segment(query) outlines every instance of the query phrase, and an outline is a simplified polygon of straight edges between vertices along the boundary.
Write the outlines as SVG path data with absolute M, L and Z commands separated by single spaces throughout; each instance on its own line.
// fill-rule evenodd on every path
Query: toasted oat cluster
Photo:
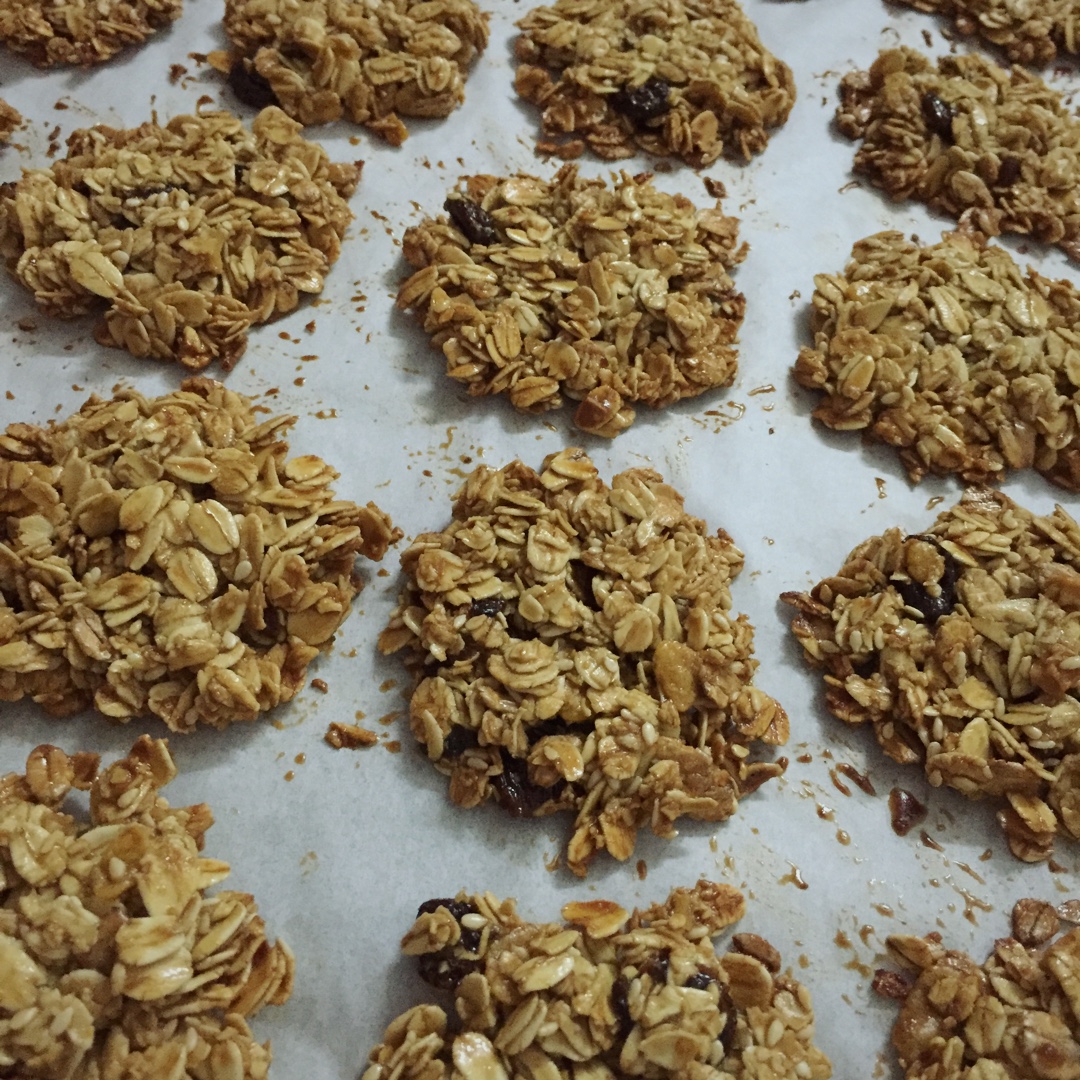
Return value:
M 732 616 L 729 586 L 744 558 L 724 531 L 708 536 L 703 522 L 684 513 L 682 497 L 650 469 L 628 469 L 606 486 L 583 451 L 570 449 L 548 457 L 539 474 L 517 461 L 501 469 L 477 468 L 458 493 L 451 523 L 443 532 L 421 533 L 401 558 L 408 585 L 378 645 L 384 654 L 406 649 L 406 662 L 418 680 L 410 702 L 411 729 L 438 770 L 448 776 L 450 799 L 466 808 L 494 799 L 515 818 L 571 810 L 576 815 L 567 854 L 569 867 L 580 876 L 600 849 L 622 861 L 632 855 L 637 831 L 647 826 L 662 837 L 673 837 L 678 817 L 722 821 L 736 811 L 738 799 L 782 771 L 781 764 L 750 760 L 754 744 L 780 745 L 788 738 L 788 720 L 781 706 L 753 685 L 752 628 L 745 616 Z
M 1002 49 L 1012 62 L 1026 64 L 1046 64 L 1056 59 L 1059 51 L 1074 55 L 1080 52 L 1080 17 L 1074 0 L 1044 0 L 1020 2 L 1016 0 L 899 0 L 921 11 L 950 17 L 961 34 L 975 36 Z
M 724 154 L 748 160 L 766 147 L 769 129 L 784 124 L 796 98 L 792 70 L 767 50 L 736 0 L 669 0 L 661 5 L 649 0 L 556 0 L 554 5 L 535 8 L 517 24 L 522 31 L 515 48 L 518 65 L 514 86 L 521 97 L 542 109 L 542 135 L 537 151 L 569 158 L 580 156 L 586 145 L 603 159 L 626 158 L 643 150 L 659 156 L 677 156 L 696 168 L 708 165 Z
M 818 583 L 809 594 L 787 593 L 782 598 L 800 610 L 791 627 L 811 662 L 825 668 L 826 704 L 835 717 L 853 724 L 869 722 L 886 754 L 900 763 L 922 763 L 932 785 L 945 785 L 973 798 L 991 796 L 1005 803 L 998 816 L 1014 855 L 1028 862 L 1049 858 L 1056 834 L 1080 839 L 1080 551 L 1080 526 L 1060 507 L 1046 517 L 1036 517 L 999 492 L 973 487 L 955 507 L 942 513 L 927 533 L 905 536 L 896 527 L 855 547 L 837 574 Z
M 0 664 L 0 700 L 15 701 L 27 695 L 57 716 L 92 706 L 116 720 L 155 714 L 175 732 L 251 719 L 292 697 L 304 684 L 308 665 L 332 640 L 362 584 L 354 571 L 357 552 L 377 560 L 400 534 L 378 508 L 335 499 L 330 486 L 339 474 L 311 454 L 288 459 L 284 434 L 295 417 L 256 417 L 251 401 L 209 380 L 194 377 L 173 393 L 152 400 L 126 389 L 107 402 L 94 397 L 64 422 L 43 427 L 13 423 L 0 438 Z
M 1075 923 L 1074 902 L 1056 909 L 1042 900 L 1020 899 L 1013 911 L 1013 937 L 998 938 L 989 957 L 981 966 L 965 952 L 945 949 L 937 932 L 925 936 L 893 935 L 886 940 L 891 957 L 911 974 L 906 977 L 885 969 L 878 972 L 873 985 L 881 995 L 903 1002 L 891 1038 L 907 1080 L 1018 1080 L 1080 1076 L 1080 928 L 1060 935 L 1059 909 Z
M 658 191 L 647 176 L 587 180 L 571 164 L 560 169 L 550 182 L 522 174 L 504 178 L 485 175 L 465 177 L 444 205 L 450 216 L 426 220 L 406 231 L 402 253 L 416 270 L 399 288 L 398 306 L 415 310 L 433 343 L 446 356 L 448 376 L 465 383 L 473 396 L 507 393 L 515 408 L 535 413 L 557 408 L 568 398 L 579 403 L 573 418 L 578 427 L 595 435 L 614 437 L 633 422 L 635 402 L 659 408 L 733 382 L 737 367 L 736 340 L 745 310 L 745 297 L 735 289 L 728 272 L 745 257 L 746 245 L 738 245 L 738 221 L 715 207 L 699 211 L 687 198 Z
M 787 972 L 781 973 L 781 956 L 773 946 L 756 934 L 735 934 L 732 950 L 718 957 L 712 940 L 744 914 L 743 895 L 731 886 L 701 881 L 693 889 L 676 888 L 665 902 L 631 914 L 607 900 L 570 902 L 561 909 L 565 923 L 532 924 L 520 920 L 513 900 L 499 901 L 489 894 L 427 901 L 402 942 L 403 953 L 417 957 L 421 977 L 438 989 L 453 992 L 458 1024 L 434 1003 L 414 1007 L 394 1020 L 370 1055 L 362 1080 L 421 1080 L 454 1074 L 472 1080 L 525 1076 L 562 1080 L 585 1077 L 645 1077 L 651 1080 L 825 1080 L 832 1074 L 829 1060 L 813 1042 L 814 1015 L 809 992 Z
M 331 163 L 321 148 L 299 137 L 300 126 L 273 107 L 257 115 L 250 131 L 225 111 L 175 117 L 164 128 L 152 122 L 124 131 L 101 126 L 74 132 L 68 141 L 68 156 L 47 169 L 26 171 L 18 182 L 0 186 L 0 256 L 46 312 L 60 317 L 102 311 L 97 340 L 139 356 L 172 359 L 195 371 L 216 359 L 228 370 L 245 350 L 248 328 L 295 309 L 301 293 L 320 293 L 326 273 L 339 255 L 341 238 L 352 216 L 345 200 L 354 190 L 360 173 L 356 165 Z
M 0 98 L 0 145 L 6 143 L 22 121 L 22 117 L 17 110 Z
M 35 65 L 45 68 L 60 64 L 89 66 L 107 61 L 121 50 L 140 44 L 158 30 L 175 21 L 181 14 L 183 0 L 0 0 L 0 41 L 13 51 L 24 55 Z
M 271 1056 L 269 1045 L 255 1042 L 245 1018 L 290 998 L 293 979 L 293 955 L 282 942 L 269 943 L 252 895 L 231 891 L 205 893 L 228 876 L 229 864 L 199 855 L 213 815 L 205 804 L 173 809 L 158 793 L 177 773 L 165 743 L 142 735 L 126 758 L 100 769 L 97 754 L 67 755 L 55 746 L 41 745 L 29 755 L 25 773 L 0 776 L 0 1068 L 5 1075 L 37 1080 L 97 1080 L 102 1077 L 192 1080 L 265 1080 Z M 62 802 L 71 789 L 89 792 L 89 823 L 62 810 Z
M 864 432 L 897 449 L 911 479 L 918 482 L 926 473 L 956 473 L 969 483 L 999 480 L 1008 469 L 1033 467 L 1069 491 L 1080 492 L 1080 355 L 1075 346 L 1075 328 L 1080 321 L 1080 293 L 1070 282 L 1049 280 L 1030 268 L 1024 273 L 1004 249 L 988 244 L 979 233 L 947 233 L 939 244 L 921 246 L 898 232 L 883 232 L 856 243 L 845 273 L 816 276 L 812 320 L 814 346 L 801 349 L 793 374 L 801 384 L 826 394 L 813 416 L 832 429 Z
M 966 221 L 988 236 L 1012 231 L 1061 246 L 1071 258 L 1080 258 L 1080 123 L 1056 91 L 1022 68 L 1005 69 L 976 54 L 945 56 L 936 65 L 913 49 L 884 49 L 868 71 L 853 72 L 841 80 L 837 125 L 847 137 L 863 140 L 855 156 L 854 169 L 896 199 L 912 198 Z
M 464 102 L 464 85 L 470 67 L 488 42 L 488 16 L 469 0 L 225 0 L 225 30 L 235 49 L 227 58 L 212 58 L 228 72 L 230 85 L 242 101 L 260 108 L 274 103 L 304 125 L 323 124 L 343 117 L 367 127 L 392 145 L 401 145 L 408 133 L 400 117 L 443 118 Z

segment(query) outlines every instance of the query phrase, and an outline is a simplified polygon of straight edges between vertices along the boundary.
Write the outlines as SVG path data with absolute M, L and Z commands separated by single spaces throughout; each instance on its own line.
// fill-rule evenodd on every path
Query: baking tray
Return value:
M 628 907 L 650 903 L 702 877 L 741 885 L 750 902 L 742 927 L 767 937 L 814 994 L 818 1041 L 840 1077 L 896 1075 L 887 1039 L 895 1008 L 868 988 L 889 933 L 940 931 L 948 944 L 984 955 L 1021 895 L 1063 900 L 1075 883 L 1077 848 L 1061 843 L 1051 866 L 1014 862 L 994 822 L 993 807 L 928 787 L 919 771 L 884 760 L 867 731 L 847 728 L 824 712 L 818 676 L 804 666 L 778 595 L 833 573 L 854 544 L 895 524 L 914 532 L 933 520 L 932 498 L 955 502 L 961 487 L 942 479 L 911 488 L 894 456 L 811 424 L 812 399 L 788 375 L 807 328 L 813 274 L 841 270 L 855 240 L 887 227 L 934 239 L 949 223 L 851 181 L 852 146 L 829 129 L 839 76 L 871 62 L 879 48 L 904 43 L 943 53 L 950 46 L 934 19 L 869 0 L 798 3 L 745 0 L 764 42 L 794 69 L 799 96 L 789 121 L 752 164 L 719 162 L 701 174 L 679 164 L 657 173 L 657 185 L 707 203 L 704 175 L 721 180 L 751 252 L 734 276 L 748 303 L 734 385 L 659 413 L 642 409 L 631 430 L 610 443 L 581 434 L 565 412 L 521 417 L 502 399 L 474 400 L 442 374 L 442 359 L 392 300 L 405 268 L 398 245 L 406 226 L 438 208 L 459 174 L 554 170 L 532 153 L 538 117 L 512 94 L 514 24 L 526 4 L 490 0 L 492 41 L 469 78 L 466 104 L 444 122 L 410 122 L 410 138 L 397 150 L 344 123 L 308 131 L 337 160 L 364 159 L 353 224 L 321 297 L 272 325 L 257 328 L 227 383 L 275 411 L 297 415 L 292 452 L 322 454 L 341 472 L 338 493 L 361 503 L 373 498 L 409 536 L 447 522 L 451 497 L 469 468 L 520 458 L 532 466 L 565 445 L 584 445 L 605 477 L 631 466 L 650 464 L 685 495 L 689 511 L 730 532 L 747 556 L 733 602 L 755 625 L 759 685 L 782 701 L 792 718 L 788 773 L 744 801 L 735 817 L 719 826 L 685 822 L 674 842 L 643 837 L 628 864 L 599 856 L 584 882 L 550 865 L 567 837 L 567 817 L 514 823 L 493 805 L 467 813 L 448 804 L 444 781 L 415 750 L 403 714 L 407 678 L 398 660 L 378 658 L 374 644 L 401 587 L 393 550 L 380 570 L 364 567 L 368 583 L 332 649 L 309 672 L 323 681 L 258 723 L 170 739 L 181 775 L 165 793 L 172 803 L 209 802 L 216 817 L 206 851 L 232 863 L 229 887 L 254 893 L 272 934 L 286 939 L 297 956 L 297 982 L 290 1002 L 255 1019 L 256 1034 L 273 1040 L 275 1077 L 353 1078 L 390 1018 L 427 995 L 397 944 L 421 901 L 462 889 L 518 897 L 523 915 L 549 921 L 569 898 L 610 898 Z M 123 127 L 194 110 L 201 97 L 237 108 L 216 74 L 191 56 L 226 46 L 217 2 L 192 0 L 174 27 L 96 71 L 41 71 L 0 52 L 0 93 L 29 119 L 0 157 L 0 183 L 56 156 L 70 130 L 100 122 Z M 155 395 L 179 384 L 181 369 L 97 346 L 88 319 L 51 324 L 13 281 L 0 279 L 3 374 L 0 421 L 47 421 L 122 383 Z M 0 770 L 18 769 L 38 742 L 121 756 L 145 725 L 114 726 L 88 713 L 58 723 L 19 703 L 2 707 Z M 923 827 L 900 839 L 891 830 L 887 794 L 906 787 L 931 808 Z M 1076 502 L 1035 475 L 1009 478 L 1004 490 L 1036 512 Z M 356 719 L 381 733 L 379 745 L 365 751 L 333 750 L 321 740 L 329 721 Z M 1046 274 L 1078 280 L 1057 251 L 1005 241 Z M 1064 90 L 1080 87 L 1076 72 L 1056 71 L 1050 80 Z M 598 176 L 611 166 L 585 157 L 582 172 Z M 643 158 L 620 163 L 633 172 L 656 167 Z

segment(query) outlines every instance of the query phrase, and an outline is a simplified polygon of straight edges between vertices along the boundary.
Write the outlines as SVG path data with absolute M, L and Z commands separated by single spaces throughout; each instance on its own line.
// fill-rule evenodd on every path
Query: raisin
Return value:
M 249 61 L 239 60 L 231 66 L 227 81 L 230 88 L 237 98 L 243 103 L 257 109 L 278 104 L 278 100 L 268 80 L 256 71 Z
M 442 757 L 447 758 L 454 758 L 458 757 L 467 750 L 475 748 L 478 744 L 477 734 L 471 729 L 456 724 L 444 739 Z
M 458 923 L 467 914 L 476 914 L 478 909 L 470 903 L 448 898 L 435 898 L 422 903 L 417 910 L 417 917 L 426 913 L 433 913 L 440 907 L 444 907 Z
M 954 141 L 952 123 L 955 113 L 955 108 L 930 90 L 923 95 L 921 102 L 923 117 L 928 129 L 951 145 Z
M 905 836 L 912 828 L 926 817 L 927 809 L 914 795 L 905 789 L 894 787 L 889 794 L 888 801 L 893 831 L 899 836 Z
M 430 985 L 440 990 L 453 991 L 469 973 L 481 970 L 481 962 L 446 958 L 437 954 L 428 954 L 420 957 L 418 963 L 420 977 Z
M 477 913 L 478 909 L 470 903 L 446 898 L 437 898 L 425 902 L 417 909 L 417 916 L 426 913 L 433 913 L 440 906 L 446 908 L 454 919 L 460 924 L 465 915 Z M 460 946 L 466 951 L 475 953 L 480 944 L 481 934 L 479 930 L 461 927 Z
M 469 200 L 460 198 L 448 198 L 444 204 L 444 208 L 449 214 L 454 223 L 465 236 L 471 244 L 491 245 L 499 242 L 499 235 L 494 221 L 488 213 L 478 204 Z
M 736 1034 L 738 1016 L 732 1000 L 726 988 L 721 985 L 720 994 L 719 1009 L 725 1012 L 726 1016 L 724 1026 L 718 1038 L 726 1053 L 730 1051 Z
M 502 612 L 503 608 L 503 601 L 499 598 L 494 596 L 472 601 L 469 610 L 469 617 L 481 615 L 490 617 L 494 617 Z
M 937 596 L 931 596 L 924 584 L 912 581 L 897 582 L 896 586 L 905 604 L 919 611 L 928 623 L 935 623 L 952 610 L 956 602 L 956 583 L 962 571 L 961 565 L 932 536 L 907 537 L 907 539 L 920 539 L 936 547 L 944 560 L 944 571 L 938 584 L 940 591 Z
M 639 126 L 665 114 L 670 110 L 670 84 L 663 79 L 653 75 L 638 87 L 625 86 L 610 97 L 612 108 Z
M 686 981 L 684 985 L 685 987 L 698 990 L 706 990 L 715 981 L 711 976 L 704 972 L 697 972 Z
M 163 184 L 136 188 L 127 193 L 126 198 L 135 199 L 146 199 L 159 194 L 167 194 L 176 190 L 181 190 L 180 186 L 175 184 Z
M 996 186 L 1003 187 L 1011 187 L 1020 177 L 1021 167 L 1020 162 L 1017 158 L 1009 156 L 1002 159 L 996 180 Z
M 611 1002 L 612 1010 L 618 1023 L 619 1038 L 625 1040 L 633 1029 L 634 1023 L 629 1010 L 629 983 L 625 976 L 621 975 L 615 979 L 611 992 Z
M 533 746 L 543 738 L 567 734 L 571 734 L 571 725 L 558 716 L 540 723 L 529 726 L 527 730 L 529 745 Z
M 518 818 L 535 816 L 539 809 L 552 798 L 553 790 L 535 785 L 528 779 L 526 762 L 513 757 L 504 750 L 501 752 L 503 767 L 503 773 L 491 777 L 491 784 L 495 791 L 498 804 L 513 817 Z
M 596 569 L 579 560 L 571 560 L 570 566 L 571 577 L 580 595 L 579 599 L 593 611 L 601 611 L 601 604 L 597 601 L 593 587 L 593 583 L 598 573 Z
M 899 973 L 885 969 L 878 969 L 875 973 L 870 988 L 879 995 L 895 1001 L 904 1001 L 910 992 L 912 984 Z
M 670 950 L 664 950 L 652 957 L 642 965 L 641 973 L 649 975 L 655 984 L 666 984 L 670 965 Z

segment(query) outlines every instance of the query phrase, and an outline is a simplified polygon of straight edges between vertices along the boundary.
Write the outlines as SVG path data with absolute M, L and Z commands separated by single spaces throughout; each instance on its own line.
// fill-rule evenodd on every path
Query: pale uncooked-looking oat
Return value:
M 20 113 L 0 98 L 0 145 L 6 143 L 22 121 Z
M 997 491 L 974 487 L 924 533 L 906 536 L 896 527 L 854 548 L 837 574 L 818 583 L 810 593 L 785 593 L 782 598 L 800 611 L 791 626 L 809 661 L 825 669 L 825 704 L 836 717 L 850 724 L 870 723 L 884 752 L 901 764 L 922 764 L 931 784 L 948 786 L 972 798 L 988 796 L 1005 803 L 998 816 L 1013 855 L 1028 862 L 1049 858 L 1056 835 L 1080 839 L 1080 528 L 1060 506 L 1049 516 L 1034 516 Z
M 296 417 L 257 417 L 251 401 L 205 378 L 192 378 L 176 392 L 152 400 L 126 389 L 107 402 L 93 397 L 71 418 L 45 427 L 13 423 L 0 438 L 0 641 L 0 701 L 17 701 L 26 695 L 57 716 L 92 706 L 117 721 L 154 714 L 176 732 L 252 719 L 294 696 L 304 683 L 309 663 L 330 644 L 362 585 L 354 565 L 358 553 L 377 560 L 401 534 L 372 502 L 363 507 L 335 498 L 330 486 L 339 474 L 312 455 L 289 458 L 284 434 Z
M 792 70 L 761 44 L 756 28 L 735 0 L 557 0 L 553 6 L 536 8 L 517 24 L 522 31 L 515 48 L 518 65 L 514 86 L 521 97 L 542 109 L 542 139 L 537 151 L 575 158 L 587 147 L 604 159 L 626 158 L 643 150 L 659 156 L 677 156 L 696 167 L 707 166 L 722 155 L 748 160 L 767 146 L 768 130 L 784 124 L 796 98 Z
M 815 345 L 801 349 L 793 374 L 802 385 L 826 393 L 813 415 L 831 429 L 865 432 L 896 449 L 913 482 L 929 473 L 956 473 L 969 482 L 997 481 L 1010 469 L 1033 467 L 1072 492 L 1080 492 L 1080 292 L 1068 281 L 1047 279 L 1031 268 L 1024 273 L 1007 252 L 976 233 L 947 233 L 939 244 L 922 246 L 897 232 L 883 232 L 857 242 L 844 274 L 816 275 L 811 326 Z
M 1013 910 L 1013 937 L 999 938 L 982 966 L 963 951 L 945 949 L 940 934 L 888 936 L 889 956 L 908 971 L 908 977 L 883 968 L 875 975 L 874 988 L 883 996 L 903 1002 L 891 1036 L 906 1080 L 1073 1080 L 1080 1075 L 1080 929 L 1070 929 L 1059 937 L 1060 911 L 1067 921 L 1077 921 L 1069 903 L 1057 910 L 1045 901 L 1022 899 Z
M 1080 123 L 1057 92 L 1022 67 L 1004 68 L 977 54 L 945 56 L 934 63 L 912 48 L 883 50 L 868 71 L 852 72 L 841 81 L 837 123 L 842 134 L 861 141 L 853 168 L 895 199 L 914 198 L 936 210 L 963 219 L 988 236 L 1010 231 L 1060 246 L 1073 258 L 1080 258 Z
M 182 0 L 0 0 L 0 41 L 13 51 L 22 54 L 38 67 L 50 67 L 57 64 L 89 66 L 106 61 L 122 50 L 137 45 L 178 18 L 182 10 Z
M 789 720 L 779 704 L 753 685 L 752 628 L 745 616 L 732 616 L 729 584 L 741 568 L 743 557 L 725 531 L 709 536 L 703 521 L 685 514 L 682 497 L 649 468 L 617 474 L 608 488 L 583 452 L 571 449 L 547 457 L 539 474 L 518 461 L 498 470 L 481 465 L 467 480 L 454 503 L 453 521 L 444 531 L 420 534 L 401 558 L 408 584 L 378 645 L 384 654 L 406 649 L 406 662 L 417 681 L 410 703 L 411 728 L 436 768 L 449 777 L 449 798 L 465 808 L 494 799 L 516 818 L 571 810 L 575 816 L 566 862 L 580 876 L 600 849 L 623 861 L 631 855 L 639 828 L 670 838 L 680 817 L 719 822 L 735 812 L 739 799 L 782 771 L 779 763 L 751 760 L 752 748 L 785 743 Z
M 1080 13 L 1074 0 L 899 0 L 921 11 L 950 17 L 960 34 L 976 36 L 993 45 L 1000 47 L 1012 62 L 1027 64 L 1044 64 L 1052 62 L 1060 52 L 1075 55 L 1080 49 Z
M 258 106 L 274 103 L 305 125 L 326 123 L 343 117 L 366 126 L 392 145 L 400 145 L 408 135 L 400 117 L 443 118 L 463 103 L 467 72 L 488 42 L 488 16 L 470 0 L 225 0 L 224 28 L 235 49 L 230 55 L 212 55 L 212 61 L 229 73 L 230 84 L 241 99 Z
M 745 900 L 735 887 L 703 881 L 692 888 L 675 888 L 665 903 L 630 913 L 609 901 L 568 902 L 561 910 L 565 923 L 528 924 L 517 915 L 514 900 L 499 901 L 489 893 L 426 901 L 401 945 L 404 954 L 417 957 L 421 977 L 436 988 L 452 992 L 456 1013 L 452 1020 L 438 1004 L 420 1004 L 393 1020 L 371 1054 L 362 1080 L 428 1080 L 446 1075 L 478 1080 L 530 1077 L 557 1080 L 641 1077 L 656 1080 L 826 1080 L 831 1074 L 830 1061 L 814 1043 L 814 1014 L 809 990 L 785 970 L 778 950 L 756 934 L 735 934 L 732 950 L 718 956 L 712 940 L 744 914 Z
M 136 356 L 172 359 L 195 371 L 216 360 L 228 370 L 245 350 L 249 328 L 295 309 L 302 294 L 319 293 L 352 215 L 345 200 L 355 189 L 359 174 L 357 165 L 331 163 L 322 148 L 299 137 L 300 126 L 276 108 L 266 108 L 255 119 L 249 132 L 236 117 L 222 111 L 175 117 L 163 127 L 151 122 L 126 131 L 100 126 L 72 133 L 66 158 L 45 169 L 27 170 L 19 181 L 0 186 L 0 256 L 45 312 L 62 317 L 102 311 L 96 335 L 100 343 L 126 349 Z
M 560 407 L 566 398 L 580 402 L 573 417 L 578 427 L 593 434 L 613 437 L 633 422 L 635 402 L 659 408 L 733 382 L 737 366 L 736 341 L 746 302 L 728 273 L 745 255 L 747 246 L 738 244 L 738 219 L 724 215 L 719 205 L 699 211 L 687 198 L 658 191 L 647 176 L 585 179 L 569 164 L 548 181 L 522 174 L 505 178 L 483 175 L 464 178 L 445 205 L 451 216 L 428 220 L 406 231 L 402 252 L 416 271 L 399 288 L 398 306 L 416 310 L 433 343 L 446 356 L 448 376 L 466 384 L 471 395 L 507 394 L 515 408 L 536 413 Z
M 205 893 L 228 876 L 229 864 L 200 855 L 213 816 L 205 804 L 173 809 L 158 793 L 177 773 L 165 743 L 143 735 L 125 758 L 101 769 L 97 753 L 66 754 L 55 746 L 40 745 L 28 757 L 25 774 L 0 776 L 0 1069 L 3 1075 L 38 1080 L 266 1080 L 271 1048 L 255 1041 L 246 1020 L 267 1005 L 283 1004 L 292 992 L 294 960 L 285 943 L 269 941 L 252 895 L 231 891 Z M 62 804 L 71 789 L 89 792 L 89 822 L 62 810 Z

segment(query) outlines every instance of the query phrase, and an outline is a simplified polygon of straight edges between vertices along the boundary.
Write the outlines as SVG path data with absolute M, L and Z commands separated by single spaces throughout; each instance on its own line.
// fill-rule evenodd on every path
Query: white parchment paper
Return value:
M 751 904 L 742 928 L 768 937 L 815 996 L 819 1040 L 841 1078 L 896 1075 L 887 1041 L 894 1007 L 869 993 L 888 933 L 940 931 L 948 944 L 985 954 L 1021 895 L 1060 900 L 1074 889 L 1077 851 L 1061 844 L 1056 869 L 1015 863 L 993 823 L 993 808 L 928 788 L 917 769 L 902 769 L 879 754 L 868 732 L 848 729 L 824 712 L 818 677 L 804 666 L 777 596 L 835 571 L 854 544 L 895 524 L 916 531 L 934 518 L 928 499 L 960 497 L 957 482 L 932 481 L 912 490 L 893 456 L 811 425 L 812 400 L 787 374 L 805 337 L 813 274 L 841 270 L 856 239 L 893 227 L 933 240 L 949 223 L 850 182 L 852 147 L 829 129 L 839 76 L 871 62 L 879 48 L 902 42 L 944 53 L 949 46 L 935 20 L 872 0 L 743 0 L 765 43 L 794 68 L 799 97 L 789 121 L 751 165 L 719 162 L 707 172 L 727 185 L 726 210 L 739 214 L 752 251 L 734 277 L 749 301 L 735 385 L 656 415 L 644 409 L 630 431 L 611 443 L 582 436 L 563 414 L 523 418 L 501 399 L 470 400 L 391 298 L 405 269 L 397 244 L 406 226 L 438 208 L 458 175 L 552 170 L 532 153 L 538 115 L 512 96 L 514 22 L 527 6 L 514 0 L 489 0 L 492 42 L 471 73 L 465 106 L 444 122 L 410 122 L 411 137 L 397 150 L 344 123 L 308 131 L 337 159 L 366 161 L 343 254 L 318 302 L 256 332 L 228 383 L 278 411 L 297 414 L 292 452 L 320 454 L 341 471 L 340 495 L 381 505 L 408 534 L 444 525 L 460 478 L 478 461 L 501 465 L 517 456 L 534 466 L 563 445 L 585 445 L 605 476 L 647 462 L 685 494 L 689 511 L 730 532 L 747 556 L 733 599 L 757 627 L 758 683 L 785 704 L 793 722 L 787 775 L 744 801 L 736 817 L 718 828 L 689 823 L 673 843 L 644 838 L 629 864 L 598 857 L 585 883 L 546 865 L 566 841 L 566 819 L 513 823 L 494 806 L 466 813 L 448 804 L 444 782 L 415 751 L 401 712 L 407 679 L 398 662 L 377 658 L 374 645 L 400 587 L 394 551 L 369 582 L 332 650 L 309 673 L 325 681 L 260 723 L 170 740 L 182 775 L 165 793 L 174 804 L 207 801 L 217 816 L 206 851 L 233 864 L 229 887 L 254 893 L 272 934 L 286 938 L 298 957 L 292 1001 L 257 1017 L 255 1032 L 274 1043 L 274 1077 L 351 1078 L 389 1020 L 427 990 L 398 954 L 398 941 L 422 900 L 463 889 L 517 897 L 525 915 L 549 921 L 569 898 L 611 898 L 627 906 L 648 904 L 703 876 L 744 886 Z M 40 71 L 0 51 L 0 93 L 29 119 L 0 157 L 0 183 L 43 164 L 73 129 L 100 122 L 124 127 L 193 110 L 202 95 L 241 111 L 217 75 L 188 55 L 225 46 L 217 0 L 189 0 L 179 23 L 98 71 Z M 0 276 L 0 423 L 48 420 L 123 382 L 155 394 L 179 384 L 181 370 L 97 346 L 88 319 L 56 325 L 37 315 L 28 295 Z M 27 753 L 41 741 L 120 756 L 143 727 L 115 727 L 90 714 L 57 723 L 27 704 L 0 706 L 0 771 L 21 770 Z M 925 827 L 942 851 L 891 832 L 886 794 L 905 786 L 931 807 Z M 334 751 L 321 741 L 328 722 L 356 718 L 383 733 L 383 745 L 364 751 Z M 1010 479 L 1005 490 L 1038 512 L 1078 502 L 1034 476 Z M 700 174 L 677 164 L 656 182 L 709 203 Z M 829 774 L 842 761 L 867 774 L 877 794 L 838 791 Z M 1056 252 L 1011 243 L 1045 273 L 1079 279 Z M 1051 77 L 1064 90 L 1080 87 L 1080 76 L 1066 72 Z M 609 167 L 586 157 L 580 167 L 592 176 Z

